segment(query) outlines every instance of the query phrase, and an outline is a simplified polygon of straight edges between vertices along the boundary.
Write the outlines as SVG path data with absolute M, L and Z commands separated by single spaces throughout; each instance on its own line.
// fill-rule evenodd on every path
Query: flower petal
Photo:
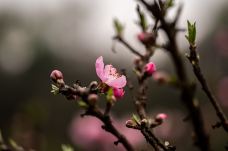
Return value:
M 104 74 L 107 78 L 108 76 L 109 78 L 110 72 L 113 67 L 112 65 L 105 65 L 104 70 Z
M 126 84 L 127 83 L 126 78 L 123 74 L 121 77 L 111 80 L 107 79 L 109 80 L 105 82 L 106 84 L 114 88 L 123 88 Z
M 101 56 L 98 58 L 97 59 L 95 65 L 97 75 L 102 81 L 106 81 L 106 78 L 104 72 L 104 66 L 103 57 Z

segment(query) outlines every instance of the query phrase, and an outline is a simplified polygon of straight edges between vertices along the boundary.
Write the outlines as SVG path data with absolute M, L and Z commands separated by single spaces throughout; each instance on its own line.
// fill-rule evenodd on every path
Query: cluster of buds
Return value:
M 69 100 L 79 100 L 78 102 L 80 106 L 84 107 L 93 106 L 95 105 L 98 99 L 98 95 L 99 93 L 107 95 L 106 96 L 107 100 L 112 102 L 123 98 L 125 92 L 123 88 L 126 84 L 126 78 L 124 75 L 120 75 L 115 68 L 111 65 L 106 65 L 104 66 L 103 58 L 102 56 L 97 59 L 95 64 L 96 72 L 101 81 L 100 83 L 99 83 L 95 81 L 91 82 L 89 86 L 87 87 L 83 87 L 78 83 L 73 84 L 73 86 L 70 86 L 66 85 L 63 79 L 63 75 L 61 71 L 57 70 L 53 70 L 50 75 L 50 77 L 55 84 L 56 85 L 52 85 L 52 92 L 55 94 L 61 93 L 62 94 Z
M 126 127 L 130 128 L 137 129 L 141 130 L 142 128 L 143 127 L 154 128 L 162 124 L 165 119 L 167 119 L 168 115 L 167 117 L 167 114 L 163 113 L 160 113 L 156 115 L 155 118 L 149 118 L 147 119 L 145 118 L 141 120 L 135 115 L 132 116 L 132 119 L 126 121 Z

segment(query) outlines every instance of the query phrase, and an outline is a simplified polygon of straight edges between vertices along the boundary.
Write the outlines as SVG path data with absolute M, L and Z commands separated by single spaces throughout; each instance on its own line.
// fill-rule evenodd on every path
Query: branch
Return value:
M 124 147 L 125 147 L 127 151 L 134 151 L 134 149 L 133 148 L 124 135 L 122 135 L 112 123 L 111 118 L 110 120 L 110 116 L 107 116 L 101 112 L 98 108 L 93 108 L 89 110 L 86 110 L 88 111 L 84 114 L 87 115 L 88 115 L 96 117 L 101 120 L 104 124 L 104 126 L 102 126 L 103 129 L 112 134 L 117 138 L 119 139 L 113 143 L 116 145 L 118 145 L 118 143 L 122 143 Z
M 86 112 L 82 115 L 88 115 L 96 117 L 104 123 L 104 125 L 102 128 L 113 135 L 118 139 L 114 144 L 117 145 L 118 143 L 122 143 L 126 150 L 129 151 L 134 151 L 134 149 L 125 136 L 119 132 L 119 130 L 113 125 L 109 115 L 106 114 L 101 112 L 101 111 L 94 103 L 87 99 L 90 94 L 94 94 L 98 92 L 94 89 L 94 85 L 92 83 L 91 86 L 88 88 L 82 87 L 78 85 L 74 85 L 74 87 L 69 86 L 64 84 L 59 87 L 59 93 L 60 93 L 65 96 L 68 99 L 76 98 L 71 96 L 76 96 L 82 98 L 83 102 L 85 103 L 84 107 L 86 108 Z
M 179 79 L 182 83 L 181 90 L 181 98 L 183 102 L 186 106 L 189 112 L 190 112 L 192 123 L 194 127 L 194 131 L 195 131 L 197 137 L 197 141 L 196 143 L 202 151 L 208 151 L 209 149 L 209 139 L 204 128 L 203 121 L 203 120 L 199 106 L 194 100 L 194 90 L 191 85 L 187 78 L 185 69 L 183 61 L 181 57 L 180 52 L 177 46 L 176 39 L 176 32 L 175 27 L 171 26 L 171 24 L 167 22 L 164 18 L 163 14 L 161 12 L 157 3 L 151 4 L 149 4 L 143 0 L 138 0 L 142 3 L 143 3 L 148 10 L 156 19 L 160 20 L 161 26 L 162 30 L 163 29 L 167 36 L 169 41 L 168 46 L 168 51 L 170 52 L 172 59 L 174 63 L 176 72 Z
M 194 73 L 200 83 L 202 87 L 202 89 L 209 99 L 216 112 L 217 116 L 220 120 L 220 123 L 215 126 L 216 127 L 222 126 L 225 131 L 228 132 L 228 122 L 227 118 L 215 97 L 211 92 L 211 91 L 208 86 L 207 82 L 201 70 L 199 63 L 199 56 L 197 52 L 196 51 L 196 46 L 190 45 L 189 50 L 190 48 L 190 53 L 187 57 L 192 66 Z
M 143 58 L 143 55 L 141 54 L 129 44 L 120 36 L 117 36 L 113 38 L 117 40 L 120 42 L 124 45 L 134 54 L 140 57 L 141 58 Z

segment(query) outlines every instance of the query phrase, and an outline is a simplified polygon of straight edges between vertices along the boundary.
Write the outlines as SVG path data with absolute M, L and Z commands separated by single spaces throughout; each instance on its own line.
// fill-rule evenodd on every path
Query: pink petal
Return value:
M 123 74 L 121 77 L 111 80 L 106 81 L 105 83 L 110 86 L 114 88 L 123 88 L 126 84 L 127 83 L 126 78 Z
M 110 72 L 113 67 L 112 65 L 105 65 L 104 71 L 104 75 L 108 78 L 110 74 Z
M 97 59 L 95 65 L 97 76 L 103 81 L 105 81 L 106 80 L 104 72 L 104 66 L 103 57 L 101 56 L 98 58 Z

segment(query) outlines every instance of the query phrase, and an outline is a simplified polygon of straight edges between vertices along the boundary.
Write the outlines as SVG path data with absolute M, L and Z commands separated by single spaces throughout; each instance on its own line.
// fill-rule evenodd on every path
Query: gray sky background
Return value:
M 137 48 L 142 48 L 138 43 L 137 45 L 136 35 L 139 31 L 134 22 L 137 18 L 135 10 L 136 6 L 136 0 L 52 0 L 0 0 L 0 13 L 8 12 L 8 13 L 17 15 L 25 24 L 27 28 L 16 27 L 11 30 L 5 35 L 3 40 L 4 44 L 0 46 L 0 66 L 8 72 L 17 74 L 26 70 L 32 62 L 33 58 L 33 52 L 30 46 L 30 37 L 35 36 L 42 37 L 53 51 L 52 54 L 64 59 L 69 59 L 73 60 L 81 57 L 82 56 L 98 56 L 103 55 L 109 56 L 113 53 L 110 50 L 112 43 L 111 38 L 114 33 L 112 23 L 114 17 L 118 18 L 124 23 L 126 28 L 125 33 L 126 38 Z M 184 8 L 180 22 L 180 27 L 186 27 L 186 20 L 195 21 L 197 22 L 198 37 L 198 43 L 202 40 L 212 28 L 218 12 L 223 6 L 223 5 L 228 3 L 227 0 L 176 0 L 176 3 L 184 3 Z M 117 58 L 123 62 L 126 55 L 131 55 L 126 51 L 118 51 L 114 59 Z M 180 43 L 182 48 L 184 48 L 186 43 L 184 38 L 184 32 L 180 36 Z M 172 17 L 176 9 L 172 9 L 169 17 Z M 124 48 L 117 44 L 117 50 Z M 160 57 L 155 57 L 161 60 Z

